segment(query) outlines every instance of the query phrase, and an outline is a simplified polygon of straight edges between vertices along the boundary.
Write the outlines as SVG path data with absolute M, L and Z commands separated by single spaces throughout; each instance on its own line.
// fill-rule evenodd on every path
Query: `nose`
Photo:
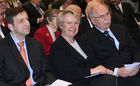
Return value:
M 72 27 L 76 27 L 78 25 L 76 23 L 72 23 Z
M 28 18 L 27 20 L 26 18 L 25 23 L 26 25 L 30 25 Z
M 104 17 L 104 19 L 108 19 L 110 16 L 110 14 L 106 14 Z

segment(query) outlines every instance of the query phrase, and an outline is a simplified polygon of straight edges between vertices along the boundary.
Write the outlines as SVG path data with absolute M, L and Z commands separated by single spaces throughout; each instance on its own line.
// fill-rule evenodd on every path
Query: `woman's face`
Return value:
M 53 28 L 54 29 L 58 29 L 56 18 L 56 15 L 52 17 L 52 21 L 49 21 L 49 26 Z
M 69 38 L 73 38 L 78 32 L 79 28 L 79 22 L 77 18 L 72 14 L 66 14 L 64 17 L 64 22 L 62 26 L 61 25 L 62 32 L 62 36 Z

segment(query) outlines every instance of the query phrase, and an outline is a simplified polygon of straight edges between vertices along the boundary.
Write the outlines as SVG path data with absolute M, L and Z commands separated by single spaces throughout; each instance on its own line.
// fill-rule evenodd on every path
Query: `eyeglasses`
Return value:
M 6 1 L 0 1 L 0 4 L 6 4 L 8 2 Z
M 110 15 L 110 12 L 108 12 L 104 15 L 101 15 L 97 17 L 93 16 L 92 18 L 97 18 L 101 19 L 105 18 L 105 17 Z
M 27 19 L 14 19 L 18 21 L 17 22 L 21 24 L 22 23 L 27 22 L 25 21 L 29 21 L 28 17 Z
M 69 25 L 79 25 L 79 22 L 63 22 Z

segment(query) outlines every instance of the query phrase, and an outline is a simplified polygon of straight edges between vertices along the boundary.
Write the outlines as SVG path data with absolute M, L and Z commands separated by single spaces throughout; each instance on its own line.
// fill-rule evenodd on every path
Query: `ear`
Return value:
M 96 25 L 95 19 L 93 18 L 91 18 L 91 23 L 95 25 Z
M 8 24 L 8 28 L 9 28 L 11 32 L 15 29 L 14 28 L 13 24 Z

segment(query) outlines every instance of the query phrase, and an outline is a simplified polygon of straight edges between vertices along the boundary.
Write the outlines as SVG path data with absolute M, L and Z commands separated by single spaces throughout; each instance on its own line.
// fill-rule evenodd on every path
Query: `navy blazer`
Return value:
M 90 75 L 90 68 L 95 67 L 100 64 L 97 64 L 97 60 L 96 62 L 93 57 L 94 57 L 93 53 L 89 53 L 89 51 L 86 47 L 86 45 L 83 45 L 82 40 L 78 39 L 76 39 L 76 40 L 81 48 L 85 53 L 88 56 L 86 60 L 82 55 L 81 55 L 61 36 L 59 36 L 57 40 L 53 43 L 51 48 L 50 59 L 51 65 L 57 78 L 71 82 L 74 82 L 80 80 L 85 78 L 83 77 Z M 96 64 L 98 65 L 93 65 Z

